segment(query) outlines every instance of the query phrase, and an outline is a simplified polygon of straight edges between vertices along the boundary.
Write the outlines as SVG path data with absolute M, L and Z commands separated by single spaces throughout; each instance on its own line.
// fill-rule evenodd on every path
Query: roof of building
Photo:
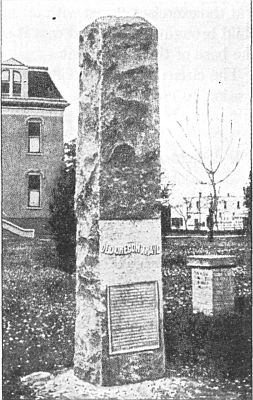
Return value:
M 28 70 L 28 97 L 51 98 L 58 99 L 62 99 L 62 96 L 56 87 L 51 78 L 48 72 L 44 70 L 43 71 L 35 70 Z
M 4 65 L 20 66 L 24 66 L 26 65 L 22 63 L 14 58 L 11 58 L 7 60 L 2 63 Z
M 59 101 L 63 104 L 64 103 L 66 108 L 68 104 L 63 98 L 50 76 L 47 67 L 33 66 L 28 66 L 13 58 L 10 58 L 2 63 L 2 65 L 5 69 L 8 66 L 23 70 L 26 69 L 28 70 L 28 99 L 34 100 L 37 99 L 41 99 L 52 101 Z M 19 98 L 21 99 L 15 98 L 15 102 L 25 101 L 25 99 Z M 5 103 L 9 101 L 13 102 L 13 99 L 10 98 L 8 101 L 7 97 L 4 101 Z

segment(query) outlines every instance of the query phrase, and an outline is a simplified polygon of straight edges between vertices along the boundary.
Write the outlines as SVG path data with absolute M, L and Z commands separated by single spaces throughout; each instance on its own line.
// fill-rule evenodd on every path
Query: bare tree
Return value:
M 224 115 L 223 108 L 215 119 L 210 117 L 210 89 L 207 96 L 205 118 L 205 123 L 206 139 L 205 144 L 203 138 L 203 130 L 200 123 L 199 100 L 199 93 L 196 97 L 195 112 L 195 123 L 191 124 L 187 116 L 185 125 L 177 120 L 177 124 L 184 140 L 184 145 L 170 132 L 182 153 L 185 157 L 182 163 L 179 159 L 179 164 L 185 172 L 193 177 L 196 183 L 210 185 L 211 189 L 211 198 L 210 202 L 208 223 L 209 231 L 209 240 L 213 241 L 213 233 L 214 223 L 217 227 L 217 210 L 218 198 L 217 187 L 231 176 L 238 166 L 243 154 L 240 148 L 241 141 L 240 137 L 235 140 L 233 133 L 233 124 L 232 119 L 224 132 Z M 225 163 L 228 161 L 231 151 L 235 152 L 232 164 L 225 168 Z M 204 172 L 206 179 L 200 179 L 200 172 Z M 195 141 L 193 137 L 195 133 Z
M 179 215 L 183 218 L 185 226 L 185 230 L 187 231 L 188 230 L 188 226 L 189 212 L 191 208 L 192 204 L 192 198 L 183 197 L 184 204 L 178 204 L 173 206 L 174 209 L 177 213 Z

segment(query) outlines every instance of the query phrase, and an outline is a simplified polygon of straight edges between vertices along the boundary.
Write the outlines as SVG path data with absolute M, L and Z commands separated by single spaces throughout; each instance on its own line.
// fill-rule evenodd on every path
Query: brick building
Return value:
M 52 188 L 61 166 L 63 154 L 63 117 L 64 111 L 68 104 L 63 98 L 53 82 L 48 72 L 48 68 L 27 66 L 12 58 L 2 64 L 2 190 L 2 207 L 4 218 L 24 228 L 46 228 L 49 215 L 49 205 Z

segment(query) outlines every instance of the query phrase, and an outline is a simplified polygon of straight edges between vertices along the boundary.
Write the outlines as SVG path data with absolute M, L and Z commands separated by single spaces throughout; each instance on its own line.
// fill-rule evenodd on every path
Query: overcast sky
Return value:
M 161 147 L 162 166 L 170 180 L 174 182 L 178 191 L 198 194 L 200 189 L 195 185 L 196 179 L 191 175 L 200 175 L 198 168 L 187 162 L 170 133 L 180 141 L 184 134 L 178 123 L 194 138 L 200 129 L 203 143 L 203 152 L 208 151 L 205 147 L 207 140 L 206 112 L 208 91 L 210 90 L 210 106 L 211 128 L 217 136 L 213 141 L 213 154 L 218 155 L 221 147 L 225 148 L 230 133 L 230 121 L 233 120 L 233 143 L 221 179 L 231 169 L 236 158 L 237 140 L 241 136 L 241 143 L 239 153 L 243 149 L 243 156 L 238 168 L 226 182 L 221 191 L 237 194 L 247 182 L 250 166 L 250 0 L 165 0 L 154 1 L 148 0 L 92 0 L 2 0 L 2 39 L 3 45 L 2 56 L 3 60 L 13 57 L 27 65 L 48 66 L 50 74 L 65 99 L 72 104 L 65 110 L 65 121 L 64 136 L 66 141 L 77 136 L 78 100 L 79 93 L 78 82 L 79 70 L 78 61 L 79 31 L 99 17 L 107 15 L 137 15 L 145 18 L 159 29 L 159 73 L 160 95 Z M 223 146 L 219 137 L 222 108 L 224 113 Z M 199 123 L 196 122 L 196 99 L 199 95 Z M 187 174 L 186 169 L 195 174 Z M 184 162 L 178 163 L 179 159 Z

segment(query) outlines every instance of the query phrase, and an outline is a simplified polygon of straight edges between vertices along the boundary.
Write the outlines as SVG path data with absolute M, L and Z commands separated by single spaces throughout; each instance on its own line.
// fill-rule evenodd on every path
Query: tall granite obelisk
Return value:
M 161 274 L 161 239 L 160 216 L 158 203 L 160 182 L 159 107 L 157 51 L 157 29 L 141 17 L 105 17 L 97 20 L 80 32 L 80 106 L 77 151 L 76 211 L 77 215 L 77 303 L 74 372 L 80 378 L 99 385 L 112 385 L 162 377 L 165 369 L 163 334 L 162 283 Z

